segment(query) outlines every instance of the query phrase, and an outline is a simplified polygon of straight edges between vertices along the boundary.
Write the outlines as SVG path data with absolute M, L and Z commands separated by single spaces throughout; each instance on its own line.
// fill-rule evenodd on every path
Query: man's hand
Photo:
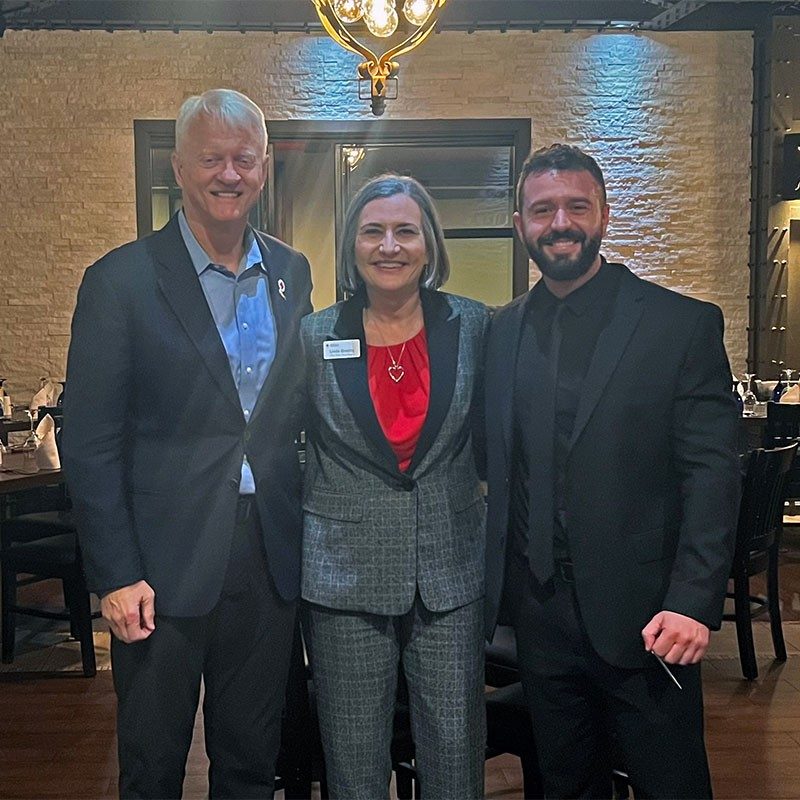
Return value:
M 101 599 L 101 612 L 103 617 L 109 624 L 114 635 L 123 642 L 130 643 L 143 640 L 150 636 L 155 628 L 155 612 L 154 603 L 155 593 L 145 580 L 141 580 L 134 584 L 110 592 Z
M 653 652 L 662 657 L 666 663 L 685 665 L 698 663 L 704 655 L 709 644 L 710 632 L 706 626 L 690 617 L 672 611 L 661 611 L 652 618 L 642 631 L 645 649 Z

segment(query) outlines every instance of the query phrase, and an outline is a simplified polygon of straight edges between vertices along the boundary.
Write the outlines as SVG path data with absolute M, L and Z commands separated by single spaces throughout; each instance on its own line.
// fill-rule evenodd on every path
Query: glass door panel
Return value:
M 384 144 L 337 144 L 336 149 L 337 191 L 337 230 L 341 229 L 345 209 L 358 190 L 371 178 L 386 172 L 394 172 L 413 176 L 425 186 L 433 198 L 442 223 L 451 264 L 451 277 L 446 288 L 450 291 L 472 297 L 492 305 L 504 304 L 512 298 L 514 250 L 512 236 L 513 190 L 513 147 L 450 144 L 434 146 L 393 142 Z

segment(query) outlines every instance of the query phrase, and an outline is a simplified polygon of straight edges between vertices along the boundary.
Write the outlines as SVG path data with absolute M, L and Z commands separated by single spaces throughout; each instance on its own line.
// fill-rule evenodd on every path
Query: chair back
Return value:
M 793 440 L 800 438 L 800 403 L 782 403 L 768 402 L 767 407 L 767 422 L 765 430 L 763 443 L 765 448 L 771 448 L 777 446 L 781 446 L 780 443 L 788 439 Z
M 766 551 L 774 542 L 781 527 L 786 483 L 798 446 L 797 441 L 787 446 L 771 449 L 756 449 L 749 454 L 744 482 L 738 523 L 735 560 L 748 557 L 752 554 Z
M 767 424 L 764 431 L 763 440 L 763 448 L 777 448 L 786 446 L 794 442 L 800 442 L 800 404 L 790 403 L 767 403 Z M 800 498 L 800 459 L 795 458 L 786 481 L 785 499 L 794 498 Z

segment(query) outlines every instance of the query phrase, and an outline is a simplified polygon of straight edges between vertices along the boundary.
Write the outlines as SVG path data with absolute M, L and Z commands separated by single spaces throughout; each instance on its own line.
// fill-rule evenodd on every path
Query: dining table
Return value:
M 767 422 L 767 402 L 758 402 L 754 409 L 752 414 L 741 414 L 741 422 L 739 430 L 739 438 L 738 447 L 740 454 L 744 454 L 756 448 L 762 447 L 763 437 Z
M 26 461 L 24 453 L 19 451 L 4 452 L 0 469 L 0 495 L 6 495 L 12 493 L 50 485 L 55 485 L 65 482 L 62 469 L 40 469 L 34 472 L 27 472 L 26 467 Z

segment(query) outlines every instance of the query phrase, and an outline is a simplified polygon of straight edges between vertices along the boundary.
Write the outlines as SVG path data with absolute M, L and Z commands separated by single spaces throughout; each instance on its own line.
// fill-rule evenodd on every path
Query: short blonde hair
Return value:
M 267 132 L 264 114 L 258 106 L 247 96 L 237 91 L 229 89 L 213 89 L 188 98 L 182 105 L 177 115 L 175 133 L 175 151 L 180 152 L 187 133 L 193 122 L 203 116 L 220 122 L 231 127 L 252 130 L 258 137 L 263 145 L 263 154 L 266 155 L 267 141 Z

